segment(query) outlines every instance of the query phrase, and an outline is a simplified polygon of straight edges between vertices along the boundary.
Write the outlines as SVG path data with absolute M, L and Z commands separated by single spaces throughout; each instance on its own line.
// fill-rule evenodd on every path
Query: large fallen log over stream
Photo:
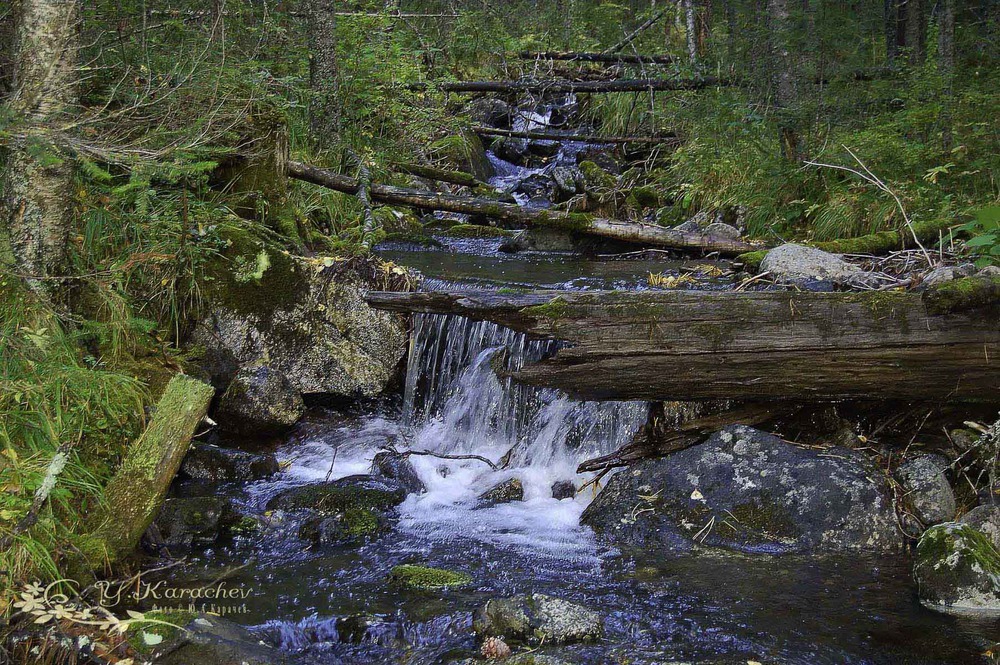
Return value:
M 673 146 L 681 145 L 682 140 L 675 135 L 671 136 L 604 136 L 588 134 L 560 134 L 552 132 L 522 131 L 507 130 L 480 126 L 475 126 L 470 129 L 475 134 L 485 136 L 496 136 L 536 140 L 569 141 L 599 144 L 647 144 Z
M 468 81 L 439 82 L 432 84 L 438 89 L 445 92 L 490 93 L 601 93 L 698 90 L 714 87 L 737 85 L 734 80 L 710 76 L 701 78 L 685 79 L 622 79 L 595 81 L 576 81 L 559 79 L 545 80 Z M 430 84 L 421 82 L 409 84 L 407 88 L 414 91 L 426 90 Z
M 649 55 L 610 53 L 550 51 L 540 52 L 522 51 L 518 53 L 518 58 L 528 60 L 540 60 L 607 63 L 615 64 L 619 63 L 634 64 L 670 64 L 678 60 L 675 56 L 667 54 L 659 54 Z
M 700 400 L 717 399 L 821 401 L 849 398 L 1000 403 L 1000 300 L 965 302 L 978 307 L 956 311 L 933 292 L 866 292 L 856 293 L 675 291 L 671 292 L 565 292 L 541 291 L 514 295 L 488 292 L 370 293 L 368 303 L 377 308 L 400 312 L 455 314 L 492 321 L 535 337 L 569 342 L 551 358 L 527 365 L 512 377 L 529 384 L 558 388 L 580 399 L 617 400 Z
M 415 208 L 485 216 L 508 222 L 514 222 L 531 227 L 552 228 L 657 247 L 715 252 L 732 255 L 758 250 L 761 246 L 744 241 L 693 233 L 687 233 L 651 224 L 600 218 L 586 214 L 528 208 L 487 198 L 459 196 L 372 183 L 369 190 L 371 199 L 385 204 L 410 206 Z M 357 179 L 291 160 L 287 165 L 287 176 L 353 195 L 358 191 L 359 184 Z

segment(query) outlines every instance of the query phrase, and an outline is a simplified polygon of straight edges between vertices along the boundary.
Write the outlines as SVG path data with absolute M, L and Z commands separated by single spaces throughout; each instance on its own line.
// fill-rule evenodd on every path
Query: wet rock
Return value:
M 579 164 L 579 167 L 584 179 L 584 185 L 585 191 L 589 194 L 597 196 L 608 193 L 616 188 L 618 181 L 616 177 L 602 168 L 592 161 L 584 161 Z
M 520 479 L 516 478 L 511 478 L 496 485 L 479 496 L 480 505 L 484 507 L 492 505 L 507 503 L 524 500 L 524 492 L 523 485 Z
M 531 154 L 528 148 L 528 140 L 509 137 L 504 137 L 496 140 L 492 145 L 491 149 L 496 156 L 503 160 L 519 166 L 528 166 L 532 160 Z
M 769 272 L 771 277 L 777 282 L 793 284 L 808 282 L 828 282 L 843 286 L 867 285 L 871 280 L 871 276 L 860 268 L 845 261 L 838 256 L 815 248 L 789 243 L 770 250 L 760 264 L 760 272 Z
M 1000 612 L 1000 554 L 987 536 L 970 525 L 952 522 L 932 526 L 925 532 L 918 543 L 915 560 L 914 574 L 921 602 L 932 609 L 948 612 Z
M 956 511 L 956 500 L 952 489 L 944 473 L 949 465 L 949 461 L 939 455 L 921 455 L 902 464 L 896 471 L 896 475 L 905 492 L 904 498 L 912 508 L 915 515 L 924 525 L 928 526 L 952 520 Z
M 543 174 L 536 173 L 530 175 L 518 184 L 517 191 L 529 197 L 543 197 L 547 198 L 552 195 L 553 187 L 553 181 L 551 177 Z
M 921 285 L 924 287 L 936 286 L 953 280 L 971 276 L 976 273 L 976 267 L 972 264 L 965 264 L 958 266 L 942 266 L 934 269 L 925 275 L 922 280 Z
M 513 112 L 512 107 L 501 99 L 482 97 L 470 101 L 466 106 L 465 111 L 473 121 L 479 124 L 500 129 L 510 129 Z
M 241 481 L 247 482 L 267 478 L 279 471 L 279 464 L 273 454 L 259 454 L 202 443 L 194 443 L 185 457 L 180 472 L 191 479 L 218 482 Z
M 701 444 L 659 459 L 640 462 L 616 474 L 582 515 L 581 522 L 593 528 L 601 537 L 621 546 L 663 546 L 687 550 L 695 544 L 746 551 L 783 552 L 864 550 L 883 551 L 903 546 L 887 481 L 862 453 L 843 448 L 833 448 L 820 452 L 789 445 L 770 434 L 739 425 L 720 431 Z
M 386 451 L 376 454 L 373 461 L 375 475 L 399 482 L 408 493 L 422 493 L 426 491 L 426 487 L 419 477 L 414 466 L 408 456 Z
M 363 299 L 369 288 L 380 287 L 361 262 L 357 268 L 338 263 L 325 268 L 321 262 L 292 257 L 241 232 L 226 230 L 225 235 L 231 246 L 206 270 L 212 278 L 206 285 L 206 314 L 196 325 L 190 343 L 202 352 L 198 359 L 220 391 L 224 390 L 241 369 L 264 365 L 285 377 L 299 394 L 321 394 L 353 398 L 379 395 L 393 375 L 406 347 L 406 329 L 399 317 L 370 308 Z
M 686 233 L 706 233 L 709 226 L 716 224 L 724 224 L 722 212 L 716 211 L 703 210 L 698 212 L 686 221 L 674 227 L 678 231 Z
M 494 175 L 493 167 L 488 157 L 482 140 L 474 133 L 468 130 L 462 130 L 457 134 L 440 139 L 431 145 L 433 156 L 444 163 L 444 168 L 473 174 L 479 180 L 485 182 Z
M 561 145 L 558 141 L 541 140 L 532 140 L 528 142 L 527 149 L 529 154 L 540 159 L 542 164 L 559 153 Z
M 301 486 L 286 490 L 273 497 L 267 504 L 268 509 L 293 510 L 313 510 L 320 513 L 340 513 L 352 508 L 382 511 L 388 510 L 403 502 L 407 493 L 404 487 L 396 480 L 365 475 L 356 475 L 339 479 L 331 482 Z
M 552 497 L 558 500 L 574 498 L 577 490 L 575 485 L 572 481 L 566 480 L 561 481 L 557 481 L 551 485 L 551 493 Z
M 551 173 L 554 183 L 552 194 L 554 202 L 561 203 L 569 200 L 578 193 L 583 191 L 583 176 L 579 169 L 567 167 L 555 167 Z
M 232 527 L 240 521 L 240 517 L 229 500 L 216 496 L 205 497 L 169 498 L 165 500 L 153 524 L 155 530 L 151 529 L 148 535 L 154 544 L 167 546 L 175 553 L 187 549 L 211 546 Z
M 335 624 L 339 641 L 343 643 L 352 644 L 361 644 L 367 641 L 371 641 L 370 634 L 371 630 L 385 623 L 376 616 L 368 614 L 356 614 L 346 617 L 338 618 Z
M 473 578 L 465 573 L 414 565 L 398 565 L 391 570 L 388 579 L 390 584 L 418 590 L 436 590 L 467 587 L 473 583 Z
M 589 145 L 581 149 L 576 156 L 576 160 L 578 164 L 589 160 L 604 171 L 612 175 L 620 175 L 622 170 L 619 162 L 611 153 L 608 149 L 593 145 Z
M 298 531 L 298 537 L 307 542 L 313 547 L 320 547 L 344 545 L 360 545 L 390 530 L 390 523 L 385 514 L 376 509 L 368 508 L 347 508 L 333 515 L 321 515 L 312 517 L 303 522 Z
M 544 594 L 533 594 L 490 600 L 473 613 L 473 628 L 478 638 L 500 637 L 509 642 L 561 644 L 596 640 L 603 635 L 603 622 L 599 614 L 580 605 Z
M 743 236 L 737 227 L 721 222 L 715 222 L 704 227 L 704 233 L 711 236 L 736 240 Z
M 215 412 L 215 418 L 222 430 L 239 434 L 265 436 L 283 433 L 298 421 L 306 410 L 301 394 L 285 375 L 265 365 L 240 368 L 220 400 Z
M 148 612 L 147 617 L 164 621 L 178 627 L 136 622 L 128 631 L 129 642 L 142 656 L 144 661 L 157 665 L 282 665 L 288 662 L 286 656 L 279 651 L 264 644 L 243 627 L 217 616 L 184 611 Z M 154 639 L 158 640 L 154 646 L 148 643 Z
M 959 520 L 962 524 L 968 524 L 982 533 L 990 539 L 994 546 L 1000 549 L 1000 506 L 990 504 L 979 506 L 970 511 Z
M 499 250 L 505 252 L 535 251 L 558 252 L 576 251 L 580 246 L 577 236 L 569 232 L 549 229 L 528 229 L 518 233 L 500 245 Z

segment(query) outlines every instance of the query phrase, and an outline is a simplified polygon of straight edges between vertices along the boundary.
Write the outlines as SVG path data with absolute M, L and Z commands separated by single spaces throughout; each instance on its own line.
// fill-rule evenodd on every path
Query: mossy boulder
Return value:
M 144 617 L 174 625 L 164 625 L 151 622 L 135 622 L 129 629 L 126 635 L 130 644 L 146 661 L 158 665 L 274 665 L 282 665 L 288 662 L 287 657 L 279 651 L 264 644 L 245 628 L 218 616 L 184 611 L 147 612 Z
M 510 478 L 497 484 L 479 496 L 479 507 L 488 507 L 494 505 L 524 500 L 524 489 L 522 481 L 517 478 Z
M 276 457 L 272 454 L 257 454 L 241 450 L 213 445 L 199 442 L 192 445 L 184 459 L 181 468 L 181 475 L 191 479 L 218 482 L 242 481 L 247 482 L 266 478 L 280 471 Z
M 203 350 L 198 360 L 211 376 L 213 384 L 223 391 L 242 368 L 265 366 L 285 378 L 299 394 L 321 394 L 351 398 L 375 396 L 384 390 L 406 348 L 406 330 L 399 316 L 370 309 L 363 299 L 369 289 L 385 287 L 375 282 L 378 271 L 363 260 L 344 261 L 331 258 L 308 260 L 293 256 L 245 231 L 228 227 L 222 232 L 230 247 L 209 265 L 204 312 L 191 337 L 191 345 Z
M 493 168 L 486 154 L 485 148 L 480 138 L 470 131 L 464 130 L 458 134 L 446 137 L 437 141 L 431 145 L 431 151 L 434 157 L 444 163 L 448 168 L 472 174 L 480 181 L 487 181 L 493 174 Z
M 939 611 L 959 613 L 1000 613 L 1000 553 L 989 537 L 969 524 L 949 522 L 929 528 L 922 536 L 916 550 L 914 573 L 921 602 L 928 607 Z
M 240 518 L 231 501 L 217 496 L 170 498 L 165 500 L 147 535 L 152 543 L 168 547 L 173 554 L 193 548 L 211 546 L 233 526 L 239 522 Z
M 341 545 L 360 545 L 379 536 L 388 530 L 391 524 L 386 515 L 376 508 L 348 508 L 332 515 L 321 515 L 312 517 L 303 522 L 298 532 L 299 538 L 308 542 L 314 547 Z
M 400 565 L 393 568 L 389 573 L 388 580 L 391 584 L 418 590 L 437 590 L 467 587 L 473 583 L 473 578 L 465 573 L 415 565 Z
M 544 594 L 531 594 L 490 600 L 473 613 L 473 629 L 480 640 L 490 637 L 500 637 L 509 642 L 533 644 L 559 644 L 594 641 L 604 635 L 603 620 L 599 614 L 578 604 Z
M 293 510 L 311 510 L 321 513 L 340 513 L 352 509 L 361 509 L 383 511 L 391 509 L 403 502 L 407 494 L 406 490 L 398 481 L 366 475 L 356 475 L 339 479 L 332 482 L 306 485 L 285 490 L 274 497 L 267 504 L 268 509 Z
M 267 365 L 254 365 L 240 368 L 221 397 L 215 411 L 215 419 L 223 431 L 246 435 L 266 436 L 283 433 L 297 422 L 306 410 L 302 396 L 293 383 L 285 374 Z
M 643 461 L 616 474 L 582 515 L 581 522 L 591 527 L 604 539 L 621 546 L 689 549 L 697 545 L 763 553 L 860 550 L 881 551 L 900 549 L 903 543 L 898 527 L 888 480 L 862 453 L 837 446 L 820 452 L 792 446 L 770 434 L 738 425 L 720 431 L 701 444 L 659 459 Z
M 584 180 L 584 186 L 587 193 L 599 195 L 608 193 L 617 187 L 617 178 L 603 169 L 592 161 L 584 161 L 579 164 L 579 168 Z

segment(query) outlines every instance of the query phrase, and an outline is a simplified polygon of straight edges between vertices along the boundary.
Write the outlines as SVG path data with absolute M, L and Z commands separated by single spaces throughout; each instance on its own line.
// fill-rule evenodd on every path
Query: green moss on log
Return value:
M 388 578 L 391 584 L 421 590 L 435 590 L 465 587 L 471 585 L 473 581 L 472 577 L 465 573 L 414 565 L 402 565 L 392 568 Z
M 524 315 L 535 318 L 545 318 L 554 321 L 566 318 L 570 314 L 571 306 L 564 298 L 557 296 L 547 303 L 542 305 L 536 305 L 523 308 L 520 312 Z
M 760 266 L 767 254 L 769 250 L 758 250 L 738 255 L 736 261 L 745 265 L 747 269 L 755 271 L 759 270 Z
M 450 227 L 443 235 L 462 238 L 492 238 L 513 236 L 515 232 L 508 230 L 489 226 L 470 224 L 461 224 Z
M 906 227 L 892 231 L 885 231 L 860 237 L 813 243 L 816 248 L 832 253 L 841 254 L 881 254 L 891 251 L 915 247 L 914 235 L 923 243 L 936 242 L 943 233 L 946 238 L 955 222 L 949 220 L 937 220 L 912 224 L 912 231 Z
M 927 310 L 930 314 L 941 315 L 983 307 L 1000 305 L 1000 276 L 977 276 L 959 279 L 929 288 L 924 294 L 923 299 Z

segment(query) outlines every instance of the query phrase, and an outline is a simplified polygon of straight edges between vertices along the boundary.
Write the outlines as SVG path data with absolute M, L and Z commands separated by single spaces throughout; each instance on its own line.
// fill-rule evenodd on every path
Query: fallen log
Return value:
M 158 403 L 153 418 L 139 439 L 129 448 L 121 465 L 105 489 L 106 506 L 93 520 L 94 528 L 89 538 L 88 553 L 91 565 L 98 566 L 103 562 L 114 562 L 132 552 L 156 515 L 188 449 L 196 428 L 206 414 L 214 392 L 212 387 L 188 376 L 177 375 L 170 381 Z
M 652 55 L 625 54 L 609 53 L 547 51 L 543 52 L 522 51 L 518 53 L 518 58 L 528 60 L 543 60 L 562 61 L 636 64 L 669 64 L 676 61 L 676 57 L 668 54 Z
M 822 401 L 855 398 L 901 399 L 927 402 L 956 401 L 1000 403 L 1000 303 L 996 299 L 975 309 L 935 315 L 926 303 L 934 297 L 912 292 L 820 293 L 675 291 L 671 292 L 565 292 L 541 291 L 522 294 L 451 292 L 401 294 L 371 293 L 368 302 L 374 307 L 393 311 L 453 314 L 492 321 L 535 337 L 569 342 L 552 357 L 526 366 L 511 376 L 528 384 L 558 388 L 579 399 L 614 400 L 707 400 L 716 399 Z
M 475 126 L 471 128 L 474 133 L 485 136 L 496 136 L 536 140 L 569 141 L 598 144 L 646 144 L 676 146 L 682 142 L 680 138 L 675 135 L 663 136 L 608 136 L 573 134 L 562 134 L 547 132 L 519 131 L 499 129 L 489 127 Z
M 626 46 L 630 44 L 639 36 L 663 17 L 672 9 L 669 4 L 651 16 L 634 30 L 617 43 L 603 52 L 607 54 L 611 54 L 619 52 Z
M 485 216 L 530 227 L 551 228 L 629 242 L 668 248 L 704 251 L 732 255 L 759 249 L 759 245 L 740 240 L 682 232 L 652 224 L 599 218 L 586 214 L 528 208 L 487 198 L 469 197 L 422 191 L 372 183 L 369 190 L 372 200 L 391 205 L 403 205 L 423 209 Z M 356 179 L 291 160 L 287 165 L 287 176 L 353 195 L 360 185 Z
M 545 80 L 501 81 L 478 81 L 438 82 L 433 85 L 444 92 L 511 93 L 599 93 L 700 90 L 712 87 L 718 87 L 735 85 L 734 80 L 708 76 L 708 77 L 689 79 L 623 79 L 600 81 Z M 427 90 L 429 83 L 411 83 L 406 88 L 416 91 Z

